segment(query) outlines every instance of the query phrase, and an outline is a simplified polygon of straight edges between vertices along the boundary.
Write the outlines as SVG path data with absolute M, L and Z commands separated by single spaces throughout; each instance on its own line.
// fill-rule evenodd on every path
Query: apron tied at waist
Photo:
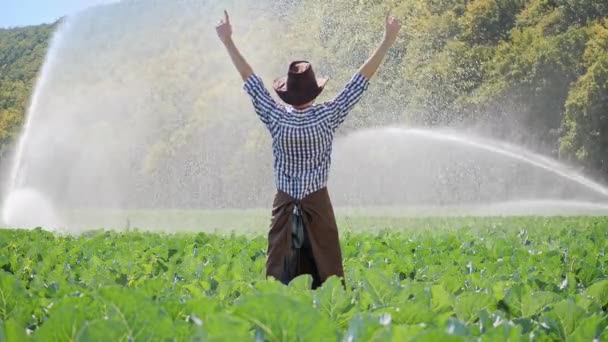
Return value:
M 286 258 L 292 257 L 294 252 L 302 252 L 309 244 L 311 255 L 311 261 L 318 274 L 318 279 L 312 287 L 318 286 L 330 276 L 334 275 L 343 278 L 343 270 L 338 231 L 332 206 L 327 189 L 323 188 L 307 196 L 300 201 L 281 191 L 277 192 L 273 205 L 271 225 L 268 237 L 268 257 L 266 265 L 266 275 L 287 282 L 291 280 L 284 277 L 285 272 Z M 303 260 L 299 268 L 305 269 L 302 273 L 296 272 L 292 277 L 307 273 L 308 266 L 303 264 L 307 260 Z

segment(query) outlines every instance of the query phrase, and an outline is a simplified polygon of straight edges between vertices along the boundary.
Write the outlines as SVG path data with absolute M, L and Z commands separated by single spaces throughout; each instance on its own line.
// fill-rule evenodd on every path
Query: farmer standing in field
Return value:
M 311 274 L 313 278 L 312 288 L 316 288 L 332 275 L 344 278 L 338 230 L 328 191 L 326 186 L 330 167 L 333 138 L 336 130 L 367 89 L 369 81 L 376 72 L 390 48 L 396 40 L 401 26 L 399 20 L 392 16 L 386 16 L 384 40 L 333 101 L 314 105 L 315 99 L 323 90 L 329 78 L 317 78 L 310 63 L 301 60 L 290 63 L 287 76 L 274 80 L 273 88 L 284 104 L 273 100 L 263 83 L 240 53 L 232 39 L 232 28 L 228 14 L 225 10 L 225 17 L 216 27 L 217 34 L 227 50 L 233 63 L 244 81 L 244 89 L 251 98 L 256 113 L 270 132 L 273 141 L 274 173 L 277 190 L 273 205 L 271 225 L 268 237 L 268 257 L 266 267 L 266 277 L 272 276 L 287 285 L 295 277 L 304 274 Z

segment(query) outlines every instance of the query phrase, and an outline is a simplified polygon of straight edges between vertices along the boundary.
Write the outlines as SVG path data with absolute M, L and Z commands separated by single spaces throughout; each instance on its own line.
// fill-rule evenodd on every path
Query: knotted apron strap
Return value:
M 304 242 L 304 224 L 303 213 L 299 199 L 295 205 L 294 209 L 294 213 L 292 215 L 292 229 L 291 236 L 292 234 L 291 244 L 291 248 L 293 252 L 296 249 L 300 249 Z

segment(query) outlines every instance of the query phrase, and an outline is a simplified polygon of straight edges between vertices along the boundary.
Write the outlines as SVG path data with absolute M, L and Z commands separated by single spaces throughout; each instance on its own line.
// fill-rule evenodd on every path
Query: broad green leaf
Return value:
M 271 294 L 276 293 L 288 295 L 290 293 L 288 287 L 283 284 L 277 280 L 273 279 L 269 279 L 267 280 L 262 280 L 258 281 L 254 284 L 254 288 L 258 293 L 265 294 Z
M 140 295 L 135 291 L 120 287 L 114 287 L 101 288 L 99 300 L 102 300 L 106 308 L 106 315 L 109 319 L 121 321 L 124 326 L 126 326 L 130 336 L 145 339 L 152 338 L 170 338 L 174 336 L 172 330 L 172 323 L 168 314 L 157 306 L 150 300 Z
M 437 315 L 431 310 L 429 306 L 421 302 L 412 302 L 400 304 L 400 306 L 396 308 L 392 308 L 387 311 L 392 315 L 393 321 L 397 324 L 406 324 L 410 325 L 422 323 L 427 323 L 432 321 Z
M 470 336 L 470 331 L 466 324 L 453 318 L 451 318 L 450 320 L 449 318 L 447 325 L 446 330 L 450 335 L 463 336 Z
M 313 340 L 326 339 L 336 335 L 336 331 L 331 323 L 308 303 L 303 303 L 287 296 L 278 294 L 261 294 L 259 295 L 242 297 L 235 304 L 235 314 L 239 317 L 248 321 L 262 333 L 265 339 L 272 340 L 292 340 L 296 339 L 309 340 Z
M 424 326 L 417 324 L 419 325 L 393 325 L 393 341 L 407 341 L 417 335 L 426 328 Z
M 450 294 L 445 290 L 443 286 L 439 285 L 435 285 L 431 287 L 431 307 L 434 312 L 442 312 L 450 309 L 452 300 Z
M 516 284 L 508 290 L 504 298 L 504 302 L 508 308 L 508 312 L 511 316 L 516 317 L 521 317 L 524 311 L 526 311 L 522 308 L 530 303 L 530 289 L 524 284 Z
M 578 294 L 574 295 L 574 299 L 576 304 L 585 310 L 585 311 L 590 313 L 595 312 L 600 312 L 602 311 L 602 307 L 600 303 L 599 302 L 595 300 L 595 298 L 584 293 L 580 294 Z
M 530 337 L 522 334 L 522 327 L 517 325 L 512 326 L 508 324 L 503 323 L 494 328 L 489 329 L 486 333 L 481 336 L 481 341 L 486 342 L 512 342 L 519 341 L 523 342 L 526 341 L 530 341 Z
M 485 293 L 476 293 L 466 292 L 456 298 L 454 304 L 454 311 L 458 318 L 466 322 L 471 322 L 476 319 L 480 311 L 486 309 L 492 310 L 495 306 L 494 297 Z
M 50 316 L 47 320 L 43 322 L 40 328 L 36 330 L 34 336 L 36 341 L 75 341 L 79 339 L 85 326 L 85 315 L 88 305 L 93 303 L 83 299 L 84 300 L 67 300 L 59 305 L 50 312 Z
M 365 292 L 362 293 L 362 298 L 369 298 L 375 308 L 381 308 L 390 306 L 393 300 L 400 290 L 399 286 L 392 281 L 384 274 L 376 270 L 371 269 L 365 273 L 363 281 Z
M 351 320 L 346 333 L 344 337 L 344 341 L 384 341 L 391 340 L 392 334 L 391 328 L 386 324 L 382 324 L 376 316 L 369 314 L 359 314 L 354 316 Z
M 271 279 L 259 281 L 254 285 L 254 292 L 264 294 L 279 294 L 291 297 L 308 305 L 313 306 L 313 294 L 308 284 L 311 283 L 311 275 L 303 275 L 298 277 L 297 277 L 287 286 L 274 279 Z
M 544 291 L 538 291 L 532 293 L 529 299 L 524 297 L 524 301 L 522 304 L 522 317 L 530 317 L 539 313 L 550 304 L 560 301 L 562 297 L 556 293 Z
M 186 301 L 182 305 L 184 314 L 189 315 L 193 314 L 203 320 L 208 317 L 218 313 L 220 310 L 220 306 L 219 302 L 216 298 L 212 297 L 197 297 Z
M 587 288 L 586 293 L 591 296 L 602 306 L 608 305 L 608 280 L 604 280 L 594 284 Z
M 19 280 L 12 274 L 0 270 L 0 320 L 7 321 L 13 318 L 21 319 L 21 317 L 15 317 L 16 313 L 19 309 L 19 305 L 24 299 L 24 292 L 20 286 Z
M 572 272 L 568 272 L 566 277 L 567 283 L 567 289 L 568 293 L 573 294 L 577 293 L 578 289 L 577 288 L 577 280 L 576 275 Z
M 543 314 L 540 319 L 541 327 L 546 330 L 547 334 L 555 339 L 553 340 L 558 340 L 565 341 L 566 337 L 563 326 L 560 321 L 555 312 L 550 312 Z
M 127 341 L 134 338 L 132 331 L 129 330 L 128 326 L 121 320 L 116 318 L 108 319 L 101 318 L 84 324 L 76 337 L 79 337 L 73 341 Z M 57 341 L 65 341 L 68 339 L 62 338 L 54 340 Z M 45 338 L 40 341 L 54 341 L 45 337 Z
M 458 342 L 467 340 L 465 337 L 452 335 L 444 330 L 440 329 L 429 329 L 431 330 L 426 330 L 422 332 L 410 340 L 417 342 L 436 342 L 440 341 L 445 342 Z
M 581 319 L 578 323 L 576 328 L 569 337 L 568 341 L 576 342 L 593 341 L 599 339 L 600 336 L 605 333 L 605 329 L 608 324 L 608 321 L 606 317 L 603 317 L 596 315 L 595 315 Z
M 529 334 L 536 326 L 536 321 L 532 319 L 523 317 L 519 317 L 521 318 L 516 318 L 511 321 L 514 324 L 521 327 L 522 329 L 521 333 L 524 334 Z
M 575 304 L 572 300 L 568 299 L 553 305 L 553 310 L 544 314 L 543 320 L 546 325 L 550 326 L 552 330 L 559 334 L 564 339 L 570 337 L 585 316 L 585 310 Z
M 348 320 L 351 316 L 352 309 L 354 308 L 355 302 L 353 298 L 345 291 L 339 278 L 334 276 L 327 279 L 320 288 L 315 291 L 314 298 L 315 307 L 323 314 L 325 314 L 331 321 L 336 322 L 337 326 L 342 328 L 346 326 Z
M 289 288 L 295 290 L 299 292 L 307 291 L 311 289 L 312 283 L 313 280 L 311 275 L 308 274 L 304 274 L 293 279 L 289 284 Z
M 249 284 L 241 280 L 235 280 L 231 281 L 230 280 L 219 283 L 215 292 L 215 296 L 218 300 L 222 302 L 231 301 L 237 298 L 244 292 L 248 290 Z
M 448 275 L 439 279 L 439 283 L 451 294 L 455 293 L 459 291 L 463 288 L 464 284 L 464 277 L 460 274 L 456 274 L 458 275 Z
M 559 318 L 563 328 L 566 336 L 570 336 L 580 323 L 585 314 L 585 311 L 574 303 L 572 300 L 565 300 L 554 305 L 554 311 Z
M 505 295 L 508 291 L 508 289 L 512 287 L 513 285 L 512 281 L 497 281 L 492 284 L 492 293 L 494 294 L 495 298 L 497 301 L 502 300 L 504 299 Z
M 221 313 L 221 314 L 213 315 L 204 320 L 202 326 L 202 330 L 204 331 L 205 341 L 243 341 L 252 339 L 251 324 L 245 320 L 241 318 Z
M 595 265 L 588 262 L 581 262 L 578 269 L 577 276 L 581 283 L 585 286 L 589 286 L 599 277 L 603 276 L 602 272 Z
M 15 320 L 11 319 L 7 321 L 0 320 L 0 341 L 4 341 L 8 342 L 13 341 L 25 341 L 27 337 L 25 327 Z
M 489 314 L 488 310 L 482 310 L 478 313 L 479 319 L 479 330 L 482 334 L 489 330 L 493 327 L 493 321 L 494 323 L 493 317 Z
M 528 286 L 524 284 L 518 284 L 508 290 L 504 300 L 505 304 L 508 306 L 509 312 L 513 317 L 530 317 L 539 313 L 547 306 L 562 299 L 562 297 L 552 292 L 542 291 L 532 292 Z

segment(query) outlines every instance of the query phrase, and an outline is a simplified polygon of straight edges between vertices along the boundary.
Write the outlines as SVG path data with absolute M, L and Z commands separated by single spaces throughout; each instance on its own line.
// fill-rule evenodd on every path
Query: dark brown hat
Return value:
M 316 78 L 312 67 L 310 63 L 306 61 L 295 61 L 290 64 L 287 76 L 276 79 L 273 84 L 273 88 L 281 99 L 288 104 L 295 106 L 299 106 L 312 101 L 322 92 L 325 85 L 329 79 L 327 78 Z

